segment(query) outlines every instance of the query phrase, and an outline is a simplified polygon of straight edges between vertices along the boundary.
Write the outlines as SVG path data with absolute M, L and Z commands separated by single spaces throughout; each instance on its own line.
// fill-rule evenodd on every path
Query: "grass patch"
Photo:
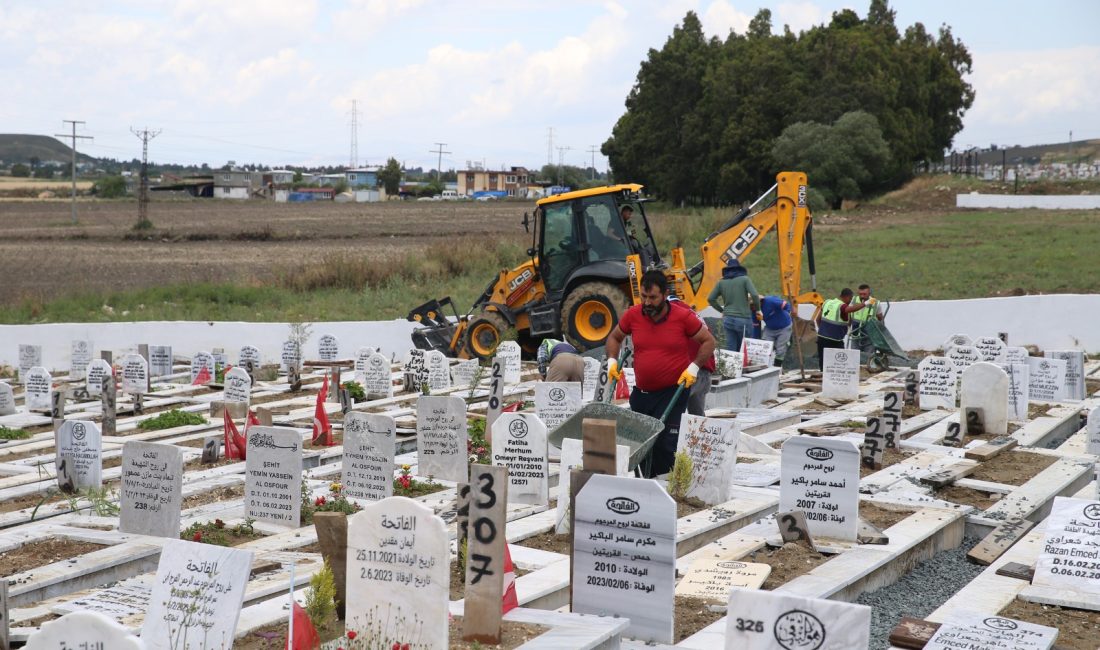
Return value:
M 22 440 L 30 438 L 33 435 L 29 432 L 21 429 L 14 429 L 4 426 L 0 426 L 0 439 L 5 440 Z
M 138 425 L 141 430 L 150 431 L 168 429 L 182 426 L 206 424 L 206 419 L 200 415 L 181 411 L 177 409 L 164 412 L 154 417 L 143 421 Z

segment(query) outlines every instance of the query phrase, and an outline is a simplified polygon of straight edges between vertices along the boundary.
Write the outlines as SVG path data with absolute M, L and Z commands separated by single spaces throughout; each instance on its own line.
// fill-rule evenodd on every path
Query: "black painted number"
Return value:
M 738 618 L 737 621 L 737 630 L 744 632 L 762 633 L 764 630 L 764 622 L 759 620 L 744 619 Z
M 477 506 L 481 509 L 490 509 L 496 504 L 497 497 L 493 489 L 495 481 L 493 475 L 489 473 L 483 473 L 478 476 L 479 482 L 484 482 L 480 487 L 480 493 L 488 498 L 488 503 L 477 502 Z
M 790 514 L 785 514 L 781 519 L 782 523 L 787 525 L 786 532 L 791 533 L 794 537 L 795 540 L 805 539 L 805 532 L 797 524 L 796 518 Z
M 888 411 L 893 410 L 897 407 L 898 402 L 897 393 L 890 392 L 885 394 L 884 410 Z

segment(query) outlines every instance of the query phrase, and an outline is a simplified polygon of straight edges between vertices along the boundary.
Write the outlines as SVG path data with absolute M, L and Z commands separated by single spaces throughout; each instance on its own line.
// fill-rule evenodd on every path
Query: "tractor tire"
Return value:
M 629 298 L 619 287 L 606 282 L 595 281 L 584 283 L 578 286 L 567 296 L 562 305 L 562 331 L 568 341 L 580 351 L 583 351 L 604 345 L 607 338 L 631 303 Z
M 465 350 L 470 359 L 491 360 L 501 340 L 503 334 L 509 327 L 505 319 L 499 313 L 488 311 L 483 311 L 471 321 L 463 337 L 461 348 Z

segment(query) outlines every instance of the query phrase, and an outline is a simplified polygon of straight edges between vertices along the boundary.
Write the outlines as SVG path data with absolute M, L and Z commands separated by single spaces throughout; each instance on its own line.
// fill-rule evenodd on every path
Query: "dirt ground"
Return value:
M 676 595 L 674 603 L 675 610 L 674 623 L 674 642 L 678 643 L 724 616 L 726 612 L 713 612 L 708 609 L 709 602 L 704 599 Z
M 880 530 L 884 530 L 906 518 L 915 511 L 909 510 L 893 510 L 878 506 L 874 504 L 866 502 L 860 502 L 858 512 L 860 518 L 875 526 Z
M 980 463 L 977 468 L 968 478 L 979 480 L 1002 483 L 1010 485 L 1022 485 L 1055 462 L 1056 457 L 1019 451 L 1011 451 L 1002 453 L 991 459 Z
M 961 487 L 956 485 L 950 485 L 932 492 L 933 497 L 954 503 L 965 505 L 970 505 L 980 510 L 985 510 L 993 505 L 998 501 L 989 493 L 980 491 L 970 488 Z
M 778 548 L 764 547 L 740 560 L 746 562 L 766 563 L 772 567 L 771 573 L 761 588 L 767 590 L 774 589 L 796 577 L 804 574 L 828 560 L 830 556 L 819 553 L 797 543 L 788 543 Z
M 243 282 L 271 275 L 272 271 L 305 258 L 336 252 L 393 256 L 395 260 L 428 245 L 452 239 L 457 231 L 467 236 L 515 234 L 517 244 L 529 241 L 520 224 L 524 212 L 533 209 L 533 204 L 518 202 L 394 202 L 371 204 L 280 204 L 258 201 L 241 202 L 213 199 L 205 201 L 152 201 L 149 215 L 156 228 L 136 238 L 131 228 L 138 216 L 134 202 L 98 201 L 78 202 L 78 226 L 70 226 L 70 205 L 66 202 L 0 202 L 0 219 L 5 235 L 0 240 L 0 277 L 20 277 L 19 283 L 0 283 L 0 303 L 27 297 L 54 296 L 72 286 L 74 278 L 80 278 L 81 290 L 119 290 L 198 282 Z M 37 266 L 34 273 L 25 273 L 26 250 L 51 263 Z
M 59 561 L 68 559 L 105 548 L 104 545 L 55 537 L 25 544 L 19 548 L 0 554 L 0 576 L 8 576 L 44 566 Z
M 1100 639 L 1100 612 L 1085 611 L 1027 602 L 1017 599 L 1000 612 L 1001 616 L 1018 620 L 1056 628 L 1060 631 L 1057 640 L 1057 647 L 1069 650 L 1095 650 Z

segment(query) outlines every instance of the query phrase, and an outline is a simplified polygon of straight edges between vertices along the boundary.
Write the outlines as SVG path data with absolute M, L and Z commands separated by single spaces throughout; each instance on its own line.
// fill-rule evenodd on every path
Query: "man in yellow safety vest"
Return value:
M 882 321 L 883 315 L 878 307 L 878 301 L 871 294 L 871 287 L 867 284 L 863 284 L 858 287 L 857 294 L 859 300 L 850 306 L 855 310 L 850 312 L 851 330 L 848 347 L 869 353 L 874 353 L 874 346 L 864 328 L 865 324 L 872 318 Z
M 858 308 L 851 306 L 854 294 L 850 288 L 844 288 L 837 297 L 825 301 L 817 321 L 818 334 L 817 339 L 817 344 L 819 367 L 823 369 L 824 350 L 828 348 L 844 348 L 844 338 L 848 331 L 850 320 L 850 314 Z

